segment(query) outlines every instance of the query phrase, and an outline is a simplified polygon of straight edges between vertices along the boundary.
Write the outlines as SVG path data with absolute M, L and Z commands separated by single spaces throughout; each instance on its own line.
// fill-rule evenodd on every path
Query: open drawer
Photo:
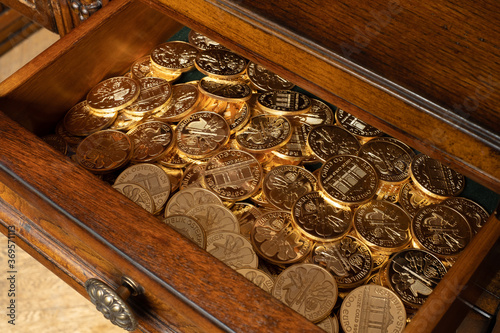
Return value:
M 427 125 L 441 128 L 450 135 L 454 133 L 449 122 L 435 118 L 418 118 L 429 113 L 423 109 L 390 93 L 381 105 L 369 111 L 357 100 L 353 106 L 337 94 L 338 78 L 330 79 L 328 74 L 318 74 L 322 65 L 331 64 L 323 70 L 333 70 L 336 66 L 320 56 L 322 51 L 309 44 L 287 44 L 282 30 L 273 31 L 248 20 L 250 13 L 231 6 L 232 2 L 189 1 L 185 2 L 115 0 L 0 85 L 0 168 L 0 229 L 7 235 L 9 226 L 15 226 L 18 244 L 87 298 L 83 285 L 90 278 L 98 278 L 116 288 L 122 276 L 129 276 L 144 288 L 145 293 L 129 301 L 139 320 L 139 329 L 145 332 L 204 332 L 225 331 L 254 332 L 270 331 L 281 332 L 305 331 L 317 332 L 321 330 L 220 262 L 185 239 L 131 202 L 118 195 L 111 187 L 51 149 L 35 136 L 51 132 L 66 111 L 83 98 L 95 84 L 105 78 L 123 74 L 132 62 L 175 33 L 183 24 L 205 33 L 252 60 L 259 62 L 322 98 L 341 107 L 418 149 L 445 162 L 496 191 L 500 191 L 498 171 L 498 151 L 492 144 L 464 131 L 456 131 L 466 144 L 475 145 L 464 155 L 459 155 L 457 145 L 451 145 L 449 135 L 438 143 L 426 137 L 427 132 L 413 129 L 415 119 L 435 119 Z M 431 331 L 461 290 L 500 235 L 500 225 L 494 214 L 430 297 L 407 329 L 412 332 Z M 382 86 L 364 84 L 362 79 L 350 72 L 349 88 L 360 96 L 386 90 Z M 377 113 L 392 102 L 396 102 L 387 113 Z M 482 152 L 480 161 L 470 154 L 476 149 Z M 360 81 L 360 87 L 353 86 L 355 79 Z M 309 66 L 300 65 L 296 60 L 300 59 Z M 404 120 L 398 128 L 396 118 Z M 269 43 L 275 38 L 281 45 Z M 401 107 L 401 115 L 392 111 Z M 347 94 L 345 87 L 338 91 Z M 400 118 L 405 111 L 407 118 Z

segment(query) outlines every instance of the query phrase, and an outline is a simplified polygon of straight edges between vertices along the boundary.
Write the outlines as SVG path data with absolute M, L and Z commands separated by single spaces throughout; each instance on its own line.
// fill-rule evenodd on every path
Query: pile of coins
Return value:
M 327 331 L 339 332 L 339 324 L 346 332 L 357 332 L 367 327 L 383 331 L 400 332 L 413 313 L 417 311 L 476 232 L 487 221 L 488 213 L 478 204 L 458 196 L 464 187 L 464 177 L 436 160 L 415 152 L 408 146 L 340 109 L 334 111 L 324 102 L 292 89 L 292 83 L 230 51 L 201 34 L 191 31 L 188 42 L 167 42 L 156 47 L 150 55 L 137 60 L 125 76 L 110 78 L 96 85 L 88 94 L 86 100 L 74 106 L 57 127 L 57 135 L 45 138 L 83 167 L 109 182 L 118 191 L 272 295 Z M 196 81 L 173 84 L 186 73 L 196 69 L 205 76 Z

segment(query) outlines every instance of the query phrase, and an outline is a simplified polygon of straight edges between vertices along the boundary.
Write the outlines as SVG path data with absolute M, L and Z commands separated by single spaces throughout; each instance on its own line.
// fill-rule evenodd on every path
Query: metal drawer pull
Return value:
M 115 325 L 126 330 L 132 331 L 136 329 L 138 324 L 130 307 L 125 302 L 130 295 L 135 296 L 144 292 L 143 288 L 131 279 L 129 277 L 123 276 L 121 280 L 122 285 L 115 291 L 105 283 L 97 279 L 91 278 L 85 282 L 85 288 L 89 296 L 91 301 L 101 313 Z

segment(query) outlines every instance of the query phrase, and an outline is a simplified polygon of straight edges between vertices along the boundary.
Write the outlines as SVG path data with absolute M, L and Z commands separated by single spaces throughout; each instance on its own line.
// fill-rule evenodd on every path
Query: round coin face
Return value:
M 320 322 L 317 323 L 317 326 L 321 328 L 326 332 L 331 333 L 338 333 L 339 331 L 339 325 L 337 317 L 336 317 L 334 313 L 333 316 L 328 317 Z
M 239 233 L 239 222 L 229 209 L 223 206 L 216 204 L 205 204 L 192 207 L 187 211 L 186 215 L 193 217 L 199 222 L 207 234 L 207 242 L 212 233 L 217 233 L 226 231 L 230 232 Z
M 482 226 L 487 222 L 489 215 L 485 209 L 475 202 L 471 200 L 461 197 L 456 197 L 454 198 L 450 198 L 442 202 L 442 204 L 450 207 L 456 210 L 460 213 L 466 218 L 474 233 L 477 233 Z
M 176 133 L 176 139 L 179 152 L 189 157 L 199 159 L 208 157 L 216 154 L 229 140 L 230 131 L 229 126 L 223 117 L 213 112 L 205 112 L 201 111 L 192 114 L 177 124 Z
M 411 241 L 410 228 L 411 220 L 407 213 L 400 207 L 392 203 L 385 201 L 373 200 L 357 208 L 354 214 L 353 224 L 358 236 L 363 240 L 371 247 L 376 250 L 390 253 L 401 249 L 407 246 Z
M 465 185 L 465 179 L 463 175 L 442 164 L 442 163 L 423 154 L 420 154 L 415 157 L 411 163 L 410 172 L 411 177 L 414 183 L 418 188 L 420 190 L 432 197 L 443 200 L 461 193 Z
M 158 163 L 166 167 L 178 169 L 181 169 L 187 167 L 190 162 L 184 159 L 180 156 L 179 155 L 177 150 L 175 146 L 172 149 L 165 154 L 162 158 L 158 160 Z
M 175 230 L 196 244 L 202 249 L 206 249 L 206 237 L 205 232 L 199 223 L 194 219 L 188 216 L 182 215 L 170 215 L 169 217 L 164 217 L 161 221 L 169 225 Z
M 174 140 L 172 127 L 165 123 L 157 121 L 149 121 L 151 122 L 146 122 L 139 125 L 130 130 L 127 134 L 134 143 L 134 152 L 132 157 L 132 161 L 137 162 L 151 162 L 156 161 L 164 157 L 172 148 L 174 144 Z
M 334 112 L 328 105 L 321 101 L 317 99 L 311 99 L 311 109 L 306 113 L 295 116 L 294 115 L 294 119 L 305 122 L 312 126 L 327 125 L 332 125 L 335 121 Z
M 190 30 L 188 37 L 189 43 L 201 50 L 214 49 L 227 49 L 219 43 L 215 41 L 200 33 L 193 30 Z
M 154 213 L 155 206 L 153 199 L 147 190 L 143 187 L 139 185 L 131 183 L 123 183 L 119 184 L 113 185 L 114 190 L 115 189 L 137 204 L 150 213 Z
M 411 230 L 414 241 L 418 247 L 428 251 L 441 258 L 452 257 L 457 256 L 465 248 L 472 238 L 472 233 L 471 228 L 465 217 L 455 210 L 447 206 L 438 204 L 434 204 L 422 208 L 416 212 L 415 216 L 412 221 Z
M 169 82 L 163 78 L 151 77 L 146 77 L 138 80 L 140 87 L 140 92 L 139 96 L 134 103 L 127 107 L 126 112 L 133 115 L 140 116 L 144 116 L 154 112 L 165 106 L 172 96 L 172 88 Z
M 66 141 L 60 136 L 56 134 L 50 134 L 42 137 L 41 139 L 50 146 L 64 155 L 67 153 L 68 149 L 68 145 Z
M 242 268 L 235 270 L 240 274 L 260 288 L 269 293 L 271 293 L 272 289 L 274 285 L 274 281 L 272 277 L 268 274 L 261 270 L 253 268 Z
M 330 314 L 337 300 L 338 294 L 338 288 L 335 279 L 324 269 L 318 266 L 310 264 L 303 263 L 293 265 L 283 271 L 276 280 L 272 292 L 273 296 L 312 322 L 317 322 L 322 320 Z
M 239 269 L 247 267 L 256 269 L 258 265 L 258 258 L 249 241 L 241 235 L 233 232 L 216 232 L 210 234 L 207 239 L 207 251 L 233 269 Z
M 311 102 L 310 98 L 303 94 L 295 91 L 287 90 L 280 90 L 278 91 L 273 91 L 264 93 L 259 96 L 257 100 L 257 103 L 260 108 L 267 112 L 275 115 L 288 116 L 293 116 L 306 113 L 311 109 Z
M 138 79 L 140 79 L 146 77 L 151 76 L 151 71 L 150 73 L 151 65 L 151 61 L 150 54 L 146 56 L 142 57 L 135 61 L 131 67 L 130 72 L 131 73 L 133 78 Z
M 290 213 L 285 211 L 271 211 L 260 216 L 253 227 L 251 235 L 251 240 L 255 250 L 265 259 L 276 264 L 289 264 L 297 262 L 303 259 L 309 253 L 312 242 L 305 238 L 296 230 L 293 227 Z
M 356 155 L 361 145 L 355 136 L 344 129 L 334 125 L 321 125 L 319 126 L 315 126 L 310 132 L 307 139 L 308 146 L 314 155 L 324 162 L 333 157 L 339 155 Z
M 117 116 L 114 121 L 109 128 L 109 129 L 118 130 L 128 130 L 135 126 L 144 119 L 141 117 L 133 116 L 124 112 L 119 112 Z
M 268 70 L 264 67 L 251 61 L 248 65 L 247 72 L 248 77 L 252 84 L 259 90 L 265 91 L 280 90 L 288 90 L 292 89 L 295 85 L 291 82 L 272 72 Z
M 403 332 L 406 322 L 406 313 L 405 308 L 402 302 L 395 293 L 385 287 L 372 284 L 358 287 L 349 293 L 344 300 L 340 309 L 340 313 L 339 318 L 342 328 L 345 332 L 360 333 L 365 333 L 370 332 L 369 327 L 376 331 L 398 333 Z
M 286 159 L 297 161 L 302 161 L 307 159 L 311 157 L 311 153 L 307 146 L 307 139 L 308 135 L 312 128 L 312 126 L 304 122 L 292 122 L 292 135 L 289 141 L 282 147 L 272 152 L 276 155 L 281 158 Z
M 294 226 L 298 228 L 304 235 L 316 241 L 332 241 L 340 238 L 347 234 L 351 227 L 352 212 L 348 209 L 337 208 L 324 199 L 319 192 L 310 192 L 303 195 L 296 200 L 292 207 L 292 215 Z
M 219 100 L 230 102 L 246 101 L 250 99 L 252 92 L 249 86 L 245 82 L 236 80 L 225 80 L 215 79 L 208 77 L 203 77 L 199 82 L 199 90 L 204 94 L 209 97 Z
M 230 133 L 233 134 L 243 128 L 246 124 L 250 118 L 251 113 L 247 103 L 243 102 L 238 102 L 234 103 L 230 102 L 232 103 L 227 103 L 225 108 L 220 112 L 228 123 L 230 128 Z
M 348 235 L 341 239 L 333 242 L 316 243 L 312 251 L 312 263 L 320 266 L 324 268 L 334 276 L 340 288 L 352 288 L 360 285 L 369 278 L 373 267 L 373 261 L 371 252 L 367 246 L 355 237 Z
M 183 175 L 180 186 L 181 189 L 185 189 L 190 187 L 194 187 L 205 188 L 204 175 L 206 164 L 199 164 L 193 163 L 187 167 Z
M 207 49 L 199 53 L 195 60 L 195 66 L 200 72 L 210 77 L 221 79 L 231 79 L 240 77 L 245 72 L 247 65 L 246 59 L 231 51 L 219 49 Z
M 415 187 L 411 181 L 409 181 L 401 186 L 398 197 L 398 202 L 403 209 L 413 218 L 418 210 L 423 207 L 427 206 L 431 204 L 436 204 L 442 201 L 428 196 L 424 194 Z
M 162 110 L 152 116 L 159 121 L 175 122 L 182 119 L 193 111 L 199 103 L 200 98 L 200 94 L 196 86 L 191 84 L 177 84 L 172 86 L 172 97 Z
M 138 82 L 132 78 L 124 77 L 113 77 L 99 83 L 91 89 L 86 98 L 87 104 L 92 110 L 100 112 L 114 112 L 125 108 L 133 103 L 138 97 L 140 92 L 140 88 Z
M 240 232 L 245 238 L 250 239 L 251 231 L 258 217 L 259 217 L 263 214 L 258 208 L 251 204 L 243 202 L 237 202 L 230 208 L 231 210 L 238 220 L 240 225 Z
M 87 105 L 87 101 L 82 101 L 70 109 L 66 114 L 63 121 L 65 129 L 72 135 L 81 136 L 86 136 L 108 127 L 115 121 L 118 112 L 113 112 L 98 114 L 92 111 Z
M 176 41 L 174 42 L 169 42 L 161 44 L 154 48 L 151 54 L 152 65 L 157 67 L 161 70 L 166 70 L 176 72 L 186 72 L 193 69 L 195 59 L 198 54 L 198 50 L 196 47 L 184 42 Z
M 363 143 L 370 139 L 380 136 L 384 133 L 376 128 L 368 124 L 354 116 L 348 113 L 341 109 L 338 109 L 336 113 L 336 119 L 338 124 L 345 129 L 359 138 Z
M 271 151 L 279 148 L 286 144 L 290 140 L 292 133 L 292 127 L 290 121 L 284 117 L 271 115 L 260 115 L 251 118 L 246 126 L 240 131 L 236 133 L 236 141 L 239 147 L 244 150 L 255 153 L 262 153 Z
M 263 173 L 260 164 L 255 157 L 248 153 L 240 150 L 225 150 L 211 157 L 207 164 L 204 173 L 204 180 L 207 188 L 213 191 L 223 199 L 233 201 L 243 200 L 253 195 L 258 189 L 260 185 Z
M 369 201 L 375 195 L 378 185 L 378 177 L 374 168 L 370 163 L 363 159 L 352 155 L 338 155 L 326 161 L 320 169 L 319 178 L 319 184 L 320 188 L 327 197 L 335 203 L 346 206 L 359 205 Z
M 168 202 L 165 208 L 165 217 L 173 215 L 186 215 L 187 211 L 191 209 L 196 206 L 206 204 L 213 204 L 222 205 L 222 200 L 216 195 L 212 192 L 203 188 L 195 187 L 190 188 L 182 189 L 173 195 Z
M 85 138 L 79 145 L 76 152 L 76 159 L 79 164 L 88 170 L 95 173 L 106 173 L 117 169 L 125 165 L 131 158 L 133 150 L 133 143 L 126 134 L 118 131 L 110 130 L 104 130 L 92 134 Z

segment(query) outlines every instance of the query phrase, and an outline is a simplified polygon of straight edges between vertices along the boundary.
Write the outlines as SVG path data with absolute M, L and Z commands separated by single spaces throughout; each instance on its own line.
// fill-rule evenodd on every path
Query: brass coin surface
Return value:
M 217 49 L 207 49 L 199 53 L 194 62 L 197 69 L 202 73 L 210 77 L 221 79 L 231 79 L 240 77 L 245 72 L 247 65 L 247 60 L 235 53 L 227 50 Z
M 336 119 L 338 124 L 345 129 L 356 136 L 364 143 L 371 139 L 382 135 L 383 132 L 341 109 L 338 109 L 336 113 Z
M 117 116 L 117 112 L 110 112 L 102 115 L 94 113 L 87 105 L 87 101 L 82 101 L 71 108 L 66 114 L 63 121 L 65 129 L 72 135 L 81 136 L 86 136 L 108 127 L 113 123 Z
M 167 70 L 173 72 L 187 72 L 194 68 L 194 61 L 198 53 L 198 49 L 188 43 L 179 41 L 175 41 L 173 42 L 167 42 L 159 45 L 154 48 L 151 53 L 151 65 L 155 66 L 161 70 Z
M 386 287 L 371 284 L 358 287 L 349 293 L 344 300 L 340 308 L 339 319 L 342 329 L 346 332 L 356 333 L 385 332 L 398 333 L 403 332 L 406 324 L 406 313 L 404 305 L 395 293 Z
M 292 121 L 292 134 L 290 140 L 283 146 L 272 153 L 284 159 L 288 159 L 298 161 L 302 161 L 311 157 L 312 153 L 307 146 L 307 139 L 308 135 L 312 128 L 312 126 L 304 122 Z
M 299 92 L 288 90 L 279 90 L 264 93 L 259 96 L 257 100 L 257 105 L 263 110 L 271 114 L 285 116 L 293 116 L 309 112 L 312 103 L 309 97 Z
M 201 50 L 214 49 L 227 49 L 219 43 L 200 33 L 193 30 L 189 30 L 191 31 L 188 34 L 188 39 L 189 43 Z
M 172 96 L 172 86 L 168 81 L 162 78 L 154 77 L 146 77 L 138 80 L 140 87 L 140 92 L 139 96 L 134 103 L 133 103 L 123 111 L 129 114 L 137 116 L 144 116 L 154 112 L 165 106 Z
M 456 210 L 464 216 L 468 221 L 475 235 L 483 225 L 488 221 L 489 215 L 487 211 L 481 206 L 475 202 L 471 200 L 461 197 L 455 197 L 453 198 L 449 198 L 442 202 L 442 204 L 450 207 Z
M 180 188 L 185 189 L 191 187 L 196 187 L 205 188 L 204 173 L 206 167 L 206 163 L 201 164 L 193 163 L 188 166 L 185 170 L 181 181 Z
M 400 250 L 407 246 L 411 240 L 410 228 L 411 220 L 408 214 L 400 207 L 392 203 L 385 201 L 373 200 L 357 208 L 354 214 L 353 223 L 356 232 L 360 239 L 364 240 L 371 248 L 376 250 L 389 253 Z
M 200 100 L 200 94 L 196 86 L 183 83 L 185 84 L 177 84 L 172 86 L 172 97 L 162 110 L 152 116 L 159 121 L 174 122 L 179 121 L 194 111 Z
M 204 94 L 209 97 L 219 100 L 230 102 L 246 101 L 250 99 L 252 92 L 248 84 L 242 81 L 236 80 L 224 80 L 216 79 L 208 77 L 205 77 L 199 80 L 199 90 Z
M 180 153 L 188 157 L 200 159 L 214 155 L 229 141 L 230 131 L 229 126 L 225 119 L 217 113 L 201 111 L 194 113 L 180 121 L 177 126 L 176 131 L 177 146 Z
M 76 151 L 76 159 L 79 164 L 88 170 L 95 173 L 104 173 L 113 171 L 123 166 L 128 163 L 132 155 L 134 147 L 133 143 L 125 133 L 113 130 L 104 130 L 92 134 L 85 138 L 79 145 Z
M 134 79 L 126 77 L 113 77 L 99 83 L 91 89 L 86 98 L 87 104 L 92 110 L 102 112 L 114 112 L 125 108 L 133 103 L 138 98 L 140 91 L 139 83 Z
M 152 64 L 151 67 L 151 75 L 152 77 L 156 77 L 164 79 L 171 83 L 175 82 L 178 78 L 179 79 L 183 72 L 181 71 L 170 71 L 164 68 L 159 67 L 158 65 Z
M 228 122 L 230 129 L 230 133 L 234 134 L 245 126 L 250 118 L 251 114 L 250 108 L 249 108 L 247 103 L 243 102 L 238 102 L 234 103 L 227 103 L 225 108 L 221 112 L 224 118 Z
M 305 122 L 313 126 L 326 125 L 331 125 L 335 123 L 335 114 L 333 110 L 329 106 L 323 102 L 317 99 L 311 98 L 311 109 L 306 113 L 294 116 L 293 118 L 297 120 Z
M 410 171 L 411 178 L 419 190 L 432 197 L 443 200 L 461 193 L 465 185 L 465 180 L 464 176 L 438 161 L 424 154 L 420 154 L 415 157 L 411 163 Z
M 375 169 L 370 163 L 360 157 L 349 155 L 338 155 L 326 161 L 320 169 L 319 178 L 319 187 L 329 199 L 338 204 L 348 206 L 359 205 L 369 201 L 375 195 L 378 185 L 378 177 Z
M 251 233 L 251 240 L 257 253 L 267 260 L 276 264 L 289 264 L 297 262 L 305 258 L 311 249 L 312 242 L 305 238 L 296 230 L 293 227 L 290 213 L 285 211 L 272 211 L 266 213 L 259 217 L 254 226 Z
M 239 147 L 244 150 L 255 153 L 261 153 L 268 152 L 281 147 L 287 143 L 290 139 L 292 134 L 292 127 L 290 121 L 284 117 L 272 115 L 260 115 L 251 118 L 245 127 L 235 135 L 236 141 Z
M 274 279 L 268 274 L 261 270 L 253 268 L 242 268 L 235 270 L 240 274 L 260 288 L 269 293 L 271 293 L 274 285 Z
M 179 154 L 176 147 L 174 146 L 171 150 L 166 153 L 162 158 L 157 161 L 160 164 L 166 167 L 180 169 L 187 167 L 190 163 L 190 162 L 182 158 Z
M 278 277 L 275 282 L 272 292 L 273 296 L 312 322 L 317 322 L 322 320 L 329 315 L 336 303 L 338 294 L 338 289 L 336 281 L 328 271 L 316 265 L 303 263 L 293 265 L 284 270 Z
M 142 122 L 143 118 L 142 116 L 133 116 L 128 114 L 124 112 L 119 112 L 114 121 L 110 126 L 109 129 L 118 130 L 128 130 Z
M 426 206 L 417 211 L 412 221 L 411 228 L 412 236 L 414 241 L 418 247 L 428 251 L 441 258 L 457 256 L 468 244 L 472 237 L 471 227 L 463 215 L 450 207 L 439 204 L 435 204 Z
M 332 316 L 330 316 L 319 322 L 316 325 L 321 328 L 325 331 L 329 333 L 338 333 L 339 331 L 339 326 L 338 319 L 334 313 Z
M 221 199 L 211 191 L 201 188 L 195 187 L 190 188 L 182 189 L 173 195 L 168 202 L 165 208 L 165 217 L 173 215 L 186 215 L 187 212 L 194 207 L 205 204 L 216 204 L 222 206 L 223 204 Z
M 233 232 L 216 232 L 210 234 L 207 239 L 207 251 L 230 267 L 235 270 L 248 267 L 256 269 L 258 266 L 258 258 L 249 241 L 241 235 Z
M 112 187 L 124 195 L 138 205 L 150 213 L 154 213 L 155 207 L 153 199 L 148 191 L 143 187 L 139 185 L 132 183 L 123 183 L 119 184 L 112 185 Z
M 184 215 L 171 215 L 160 220 L 165 223 L 184 236 L 203 249 L 206 249 L 207 241 L 205 232 L 201 226 L 194 218 Z
M 249 62 L 247 69 L 247 74 L 250 81 L 258 90 L 266 91 L 279 90 L 288 90 L 292 89 L 296 85 L 291 82 L 274 73 L 262 66 L 253 62 Z
M 253 195 L 258 190 L 263 176 L 263 172 L 260 164 L 254 156 L 244 151 L 243 150 L 225 150 L 213 156 L 207 163 L 204 173 L 204 181 L 207 188 L 213 191 L 223 199 L 233 201 L 243 200 Z
M 262 213 L 258 208 L 251 204 L 244 202 L 237 202 L 230 208 L 233 213 L 237 218 L 240 225 L 240 232 L 245 238 L 250 239 L 251 231 L 256 221 L 262 214 Z
M 307 139 L 307 144 L 313 154 L 323 162 L 337 155 L 356 155 L 361 146 L 357 138 L 351 133 L 344 129 L 334 125 L 320 125 L 314 127 L 310 132 Z
M 438 204 L 441 200 L 430 197 L 424 194 L 416 188 L 411 181 L 402 185 L 400 189 L 398 198 L 398 202 L 403 209 L 413 218 L 418 210 L 423 207 L 427 206 L 431 204 Z
M 171 188 L 171 193 L 175 192 L 180 186 L 180 184 L 182 180 L 183 174 L 183 170 L 178 168 L 170 168 L 158 163 L 158 164 L 165 172 L 169 177 L 170 178 Z
M 336 240 L 347 234 L 351 227 L 352 212 L 347 209 L 337 208 L 324 199 L 319 192 L 309 192 L 299 197 L 292 206 L 292 216 L 294 226 L 310 239 L 323 242 Z
M 150 121 L 138 125 L 127 132 L 127 134 L 134 143 L 134 152 L 132 157 L 132 161 L 137 162 L 151 162 L 156 161 L 164 157 L 173 146 L 174 144 L 174 139 L 172 127 L 168 124 L 157 121 Z
M 312 252 L 312 263 L 320 266 L 324 268 L 334 276 L 340 288 L 353 288 L 362 284 L 369 278 L 373 267 L 373 261 L 370 249 L 363 242 L 352 236 L 347 235 L 343 238 L 332 242 L 319 242 L 314 245 Z
M 227 208 L 218 204 L 208 203 L 194 206 L 187 211 L 186 215 L 193 217 L 200 223 L 207 234 L 207 241 L 211 234 L 225 231 L 239 233 L 239 222 L 231 211 Z
M 56 150 L 65 155 L 67 155 L 66 154 L 68 150 L 68 145 L 66 141 L 60 136 L 56 134 L 49 134 L 42 137 L 41 138 L 43 141 L 52 147 Z
M 447 272 L 446 268 L 438 258 L 429 252 L 417 249 L 408 249 L 399 252 L 394 255 L 380 273 L 381 282 L 396 293 L 400 297 L 404 304 L 413 308 L 417 308 L 421 306 Z
M 130 72 L 133 78 L 137 79 L 142 79 L 142 78 L 151 76 L 151 60 L 150 55 L 148 55 L 138 59 L 133 63 L 131 67 Z
M 57 123 L 55 130 L 56 134 L 62 138 L 68 145 L 70 147 L 75 150 L 77 146 L 82 142 L 84 138 L 82 137 L 71 135 L 65 128 L 63 119 Z
M 170 178 L 160 166 L 154 164 L 142 163 L 133 165 L 124 170 L 117 178 L 115 182 L 115 186 L 122 183 L 132 183 L 137 184 L 145 188 L 151 195 L 154 201 L 155 207 L 154 213 L 159 212 L 164 206 L 171 192 L 171 187 Z
M 307 193 L 315 190 L 317 182 L 316 179 L 312 173 L 303 167 L 282 165 L 275 167 L 268 172 L 264 178 L 262 187 L 265 196 L 268 202 L 278 209 L 290 211 L 298 198 Z

